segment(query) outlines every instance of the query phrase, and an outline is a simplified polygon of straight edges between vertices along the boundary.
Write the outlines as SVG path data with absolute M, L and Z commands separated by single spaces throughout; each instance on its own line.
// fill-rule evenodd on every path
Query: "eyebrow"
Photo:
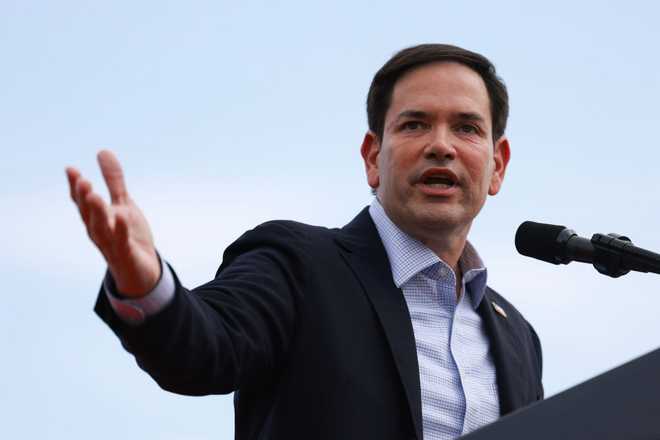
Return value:
M 480 114 L 471 112 L 462 112 L 458 114 L 458 119 L 462 120 L 480 122 L 484 124 L 485 120 Z
M 395 121 L 400 121 L 398 120 L 406 118 L 421 119 L 427 119 L 430 117 L 429 113 L 424 111 L 418 110 L 405 110 L 400 113 L 399 113 L 395 119 Z
M 428 119 L 432 116 L 428 112 L 419 110 L 405 110 L 399 113 L 395 119 L 395 122 L 405 118 L 420 119 Z M 456 115 L 458 120 L 472 121 L 484 123 L 485 119 L 479 114 L 474 112 L 461 112 Z

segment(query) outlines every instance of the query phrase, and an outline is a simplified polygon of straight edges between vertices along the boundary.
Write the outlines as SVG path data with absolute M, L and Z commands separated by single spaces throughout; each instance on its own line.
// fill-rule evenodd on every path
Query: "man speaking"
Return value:
M 406 48 L 392 57 L 375 75 L 367 97 L 368 129 L 360 148 L 368 183 L 377 197 L 344 228 L 330 229 L 288 221 L 270 221 L 249 231 L 227 248 L 214 279 L 190 291 L 184 287 L 170 266 L 157 254 L 148 224 L 127 190 L 119 163 L 110 151 L 99 152 L 98 160 L 112 199 L 108 206 L 74 167 L 66 169 L 72 195 L 90 237 L 107 261 L 108 269 L 95 309 L 139 363 L 162 388 L 177 393 L 195 395 L 235 392 L 236 439 L 453 439 L 543 397 L 540 343 L 533 329 L 509 303 L 486 285 L 488 271 L 467 238 L 471 225 L 488 196 L 499 193 L 511 153 L 505 130 L 508 113 L 508 95 L 492 64 L 481 55 L 450 45 L 429 44 Z

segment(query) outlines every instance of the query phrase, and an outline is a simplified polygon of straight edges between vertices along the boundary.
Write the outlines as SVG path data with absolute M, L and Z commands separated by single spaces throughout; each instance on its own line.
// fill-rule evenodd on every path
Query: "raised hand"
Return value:
M 71 197 L 77 206 L 90 238 L 104 256 L 119 292 L 126 296 L 133 297 L 143 296 L 154 288 L 160 277 L 160 265 L 150 228 L 146 219 L 139 208 L 131 199 L 127 191 L 120 163 L 112 152 L 105 150 L 99 152 L 97 158 L 106 184 L 110 192 L 111 202 L 108 206 L 98 193 L 93 192 L 91 183 L 82 177 L 79 171 L 72 167 L 67 167 L 66 172 L 69 183 Z

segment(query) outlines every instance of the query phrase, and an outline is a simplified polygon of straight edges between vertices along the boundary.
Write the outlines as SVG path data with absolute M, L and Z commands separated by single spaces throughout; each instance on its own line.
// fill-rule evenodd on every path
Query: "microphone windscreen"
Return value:
M 515 241 L 516 248 L 520 254 L 555 264 L 559 264 L 558 258 L 563 254 L 562 244 L 557 240 L 559 235 L 567 227 L 563 226 L 526 221 L 521 224 L 516 232 Z

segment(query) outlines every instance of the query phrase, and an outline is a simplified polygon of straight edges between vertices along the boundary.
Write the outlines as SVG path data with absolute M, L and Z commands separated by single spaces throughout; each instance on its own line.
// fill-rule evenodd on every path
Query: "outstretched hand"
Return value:
M 150 228 L 146 219 L 139 208 L 132 200 L 127 191 L 120 163 L 112 152 L 104 150 L 99 152 L 97 158 L 106 184 L 110 193 L 111 203 L 107 205 L 100 195 L 93 191 L 91 183 L 82 177 L 79 171 L 72 167 L 67 167 L 66 172 L 69 183 L 71 197 L 77 206 L 88 235 L 105 258 L 118 290 L 125 296 L 134 297 L 142 296 L 152 290 L 160 277 L 160 265 Z

